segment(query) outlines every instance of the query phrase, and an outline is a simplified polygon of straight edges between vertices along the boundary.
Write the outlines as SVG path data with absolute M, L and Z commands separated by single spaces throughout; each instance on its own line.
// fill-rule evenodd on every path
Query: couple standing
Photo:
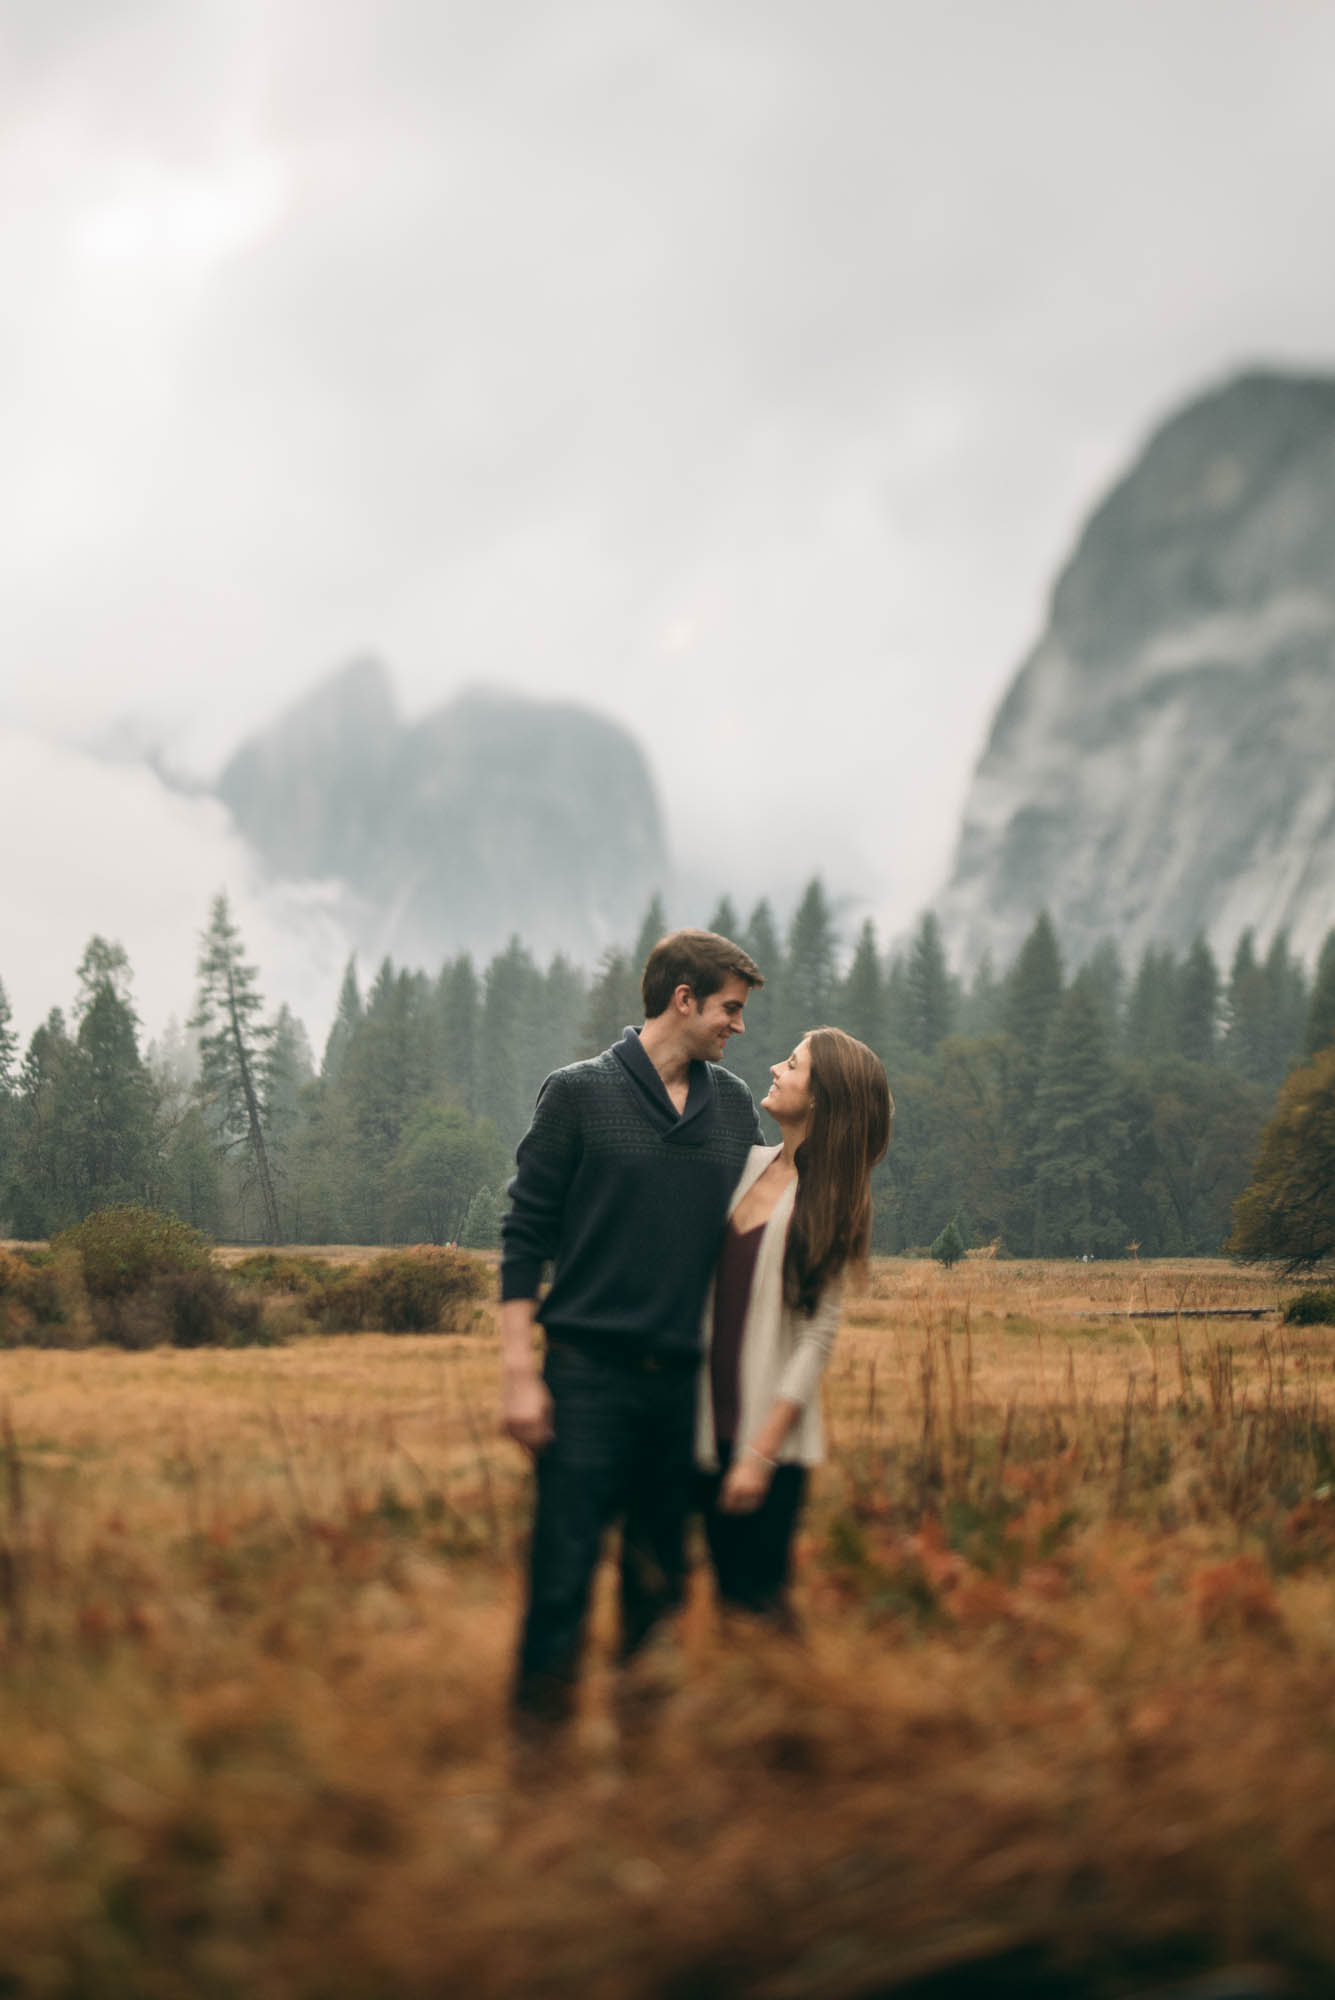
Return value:
M 842 1271 L 866 1253 L 870 1221 L 869 1172 L 888 1147 L 893 1107 L 881 1062 L 839 1029 L 816 1028 L 778 1065 L 763 1103 L 783 1134 L 780 1146 L 765 1145 L 748 1088 L 718 1062 L 763 974 L 740 947 L 709 931 L 677 930 L 656 944 L 643 970 L 644 1023 L 598 1057 L 555 1071 L 544 1083 L 518 1158 L 503 1230 L 501 1319 L 505 1429 L 536 1458 L 536 1494 L 527 1603 L 514 1696 L 519 1725 L 543 1733 L 571 1716 L 590 1589 L 607 1526 L 621 1519 L 621 1660 L 628 1665 L 684 1593 L 686 1518 L 701 1507 L 721 1601 L 784 1620 L 791 1544 L 809 1467 L 823 1455 L 817 1386 L 837 1328 Z M 532 1343 L 535 1317 L 547 1335 L 541 1372 Z M 554 1264 L 550 1290 L 536 1303 L 546 1262 Z

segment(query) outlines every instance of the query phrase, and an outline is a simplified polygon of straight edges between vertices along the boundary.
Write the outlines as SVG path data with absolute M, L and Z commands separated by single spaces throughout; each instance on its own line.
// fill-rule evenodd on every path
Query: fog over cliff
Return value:
M 474 690 L 409 723 L 401 717 L 389 673 L 373 660 L 359 660 L 331 676 L 231 756 L 217 787 L 239 830 L 276 881 L 328 883 L 332 906 L 353 947 L 372 965 L 382 957 L 431 968 L 465 950 L 483 961 L 517 935 L 543 961 L 559 952 L 585 966 L 635 934 L 651 895 L 674 888 L 652 776 L 642 752 L 624 729 L 584 707 Z
M 1154 941 L 1184 946 L 1200 931 L 1225 955 L 1249 926 L 1263 943 L 1282 929 L 1310 960 L 1335 918 L 1335 376 L 1250 370 L 1203 394 L 1166 420 L 1090 518 L 1054 587 L 1047 627 L 1004 698 L 968 797 L 954 872 L 941 908 L 949 936 L 966 957 L 1008 959 L 1039 910 L 1048 907 L 1071 954 L 1081 958 L 1105 935 L 1133 954 Z

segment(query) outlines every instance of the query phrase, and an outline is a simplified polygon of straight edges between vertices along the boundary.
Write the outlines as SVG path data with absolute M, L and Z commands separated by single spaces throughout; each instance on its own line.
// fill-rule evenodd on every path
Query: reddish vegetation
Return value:
M 8 1426 L 0 1450 L 0 1991 L 16 1995 L 366 1999 L 461 1992 L 836 2000 L 888 1992 L 939 1967 L 1008 1968 L 1036 1993 L 1065 1972 L 1081 1993 L 1137 1992 L 1189 1969 L 1245 1958 L 1280 1967 L 1295 1991 L 1327 1992 L 1335 1978 L 1335 1822 L 1334 1329 L 1247 1321 L 1134 1322 L 1077 1318 L 1091 1308 L 1267 1304 L 1265 1281 L 1216 1266 L 1011 1266 L 970 1260 L 954 1270 L 886 1263 L 850 1313 L 827 1387 L 833 1446 L 801 1545 L 802 1646 L 719 1627 L 702 1578 L 683 1622 L 679 1670 L 657 1733 L 623 1769 L 609 1723 L 602 1601 L 579 1740 L 560 1769 L 512 1773 L 502 1723 L 515 1602 L 523 1467 L 493 1432 L 494 1345 L 489 1335 L 315 1338 L 268 1350 L 11 1351 L 0 1362 Z

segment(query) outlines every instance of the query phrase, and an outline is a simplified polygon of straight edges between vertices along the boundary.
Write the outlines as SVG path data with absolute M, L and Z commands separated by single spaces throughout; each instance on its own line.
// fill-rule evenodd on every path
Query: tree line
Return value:
M 463 954 L 431 973 L 382 963 L 365 989 L 350 961 L 320 1061 L 291 1011 L 267 1004 L 224 896 L 216 898 L 200 946 L 191 1021 L 144 1047 L 125 951 L 94 936 L 78 968 L 71 1011 L 53 1009 L 21 1054 L 0 984 L 0 1233 L 42 1238 L 113 1202 L 147 1202 L 226 1240 L 495 1243 L 511 1160 L 543 1077 L 556 1066 L 605 1047 L 641 1015 L 638 968 L 667 923 L 661 901 L 652 901 L 638 935 L 588 972 L 560 956 L 541 967 L 517 937 L 482 968 Z M 888 1253 L 930 1244 L 950 1222 L 971 1243 L 995 1241 L 1017 1255 L 1189 1254 L 1220 1249 L 1277 1091 L 1294 1065 L 1335 1040 L 1335 931 L 1327 938 L 1312 979 L 1281 936 L 1261 955 L 1244 935 L 1225 975 L 1205 942 L 1149 949 L 1131 971 L 1109 943 L 1080 968 L 1066 968 L 1051 921 L 1041 915 L 1011 965 L 998 971 L 986 958 L 966 984 L 950 966 L 935 916 L 925 915 L 907 947 L 885 954 L 869 921 L 845 952 L 832 902 L 815 879 L 782 930 L 765 900 L 744 921 L 726 896 L 706 921 L 743 944 L 766 974 L 728 1058 L 759 1097 L 773 1063 L 811 1026 L 833 1020 L 873 1046 L 885 1061 L 897 1103 L 895 1142 L 877 1178 L 876 1249 Z

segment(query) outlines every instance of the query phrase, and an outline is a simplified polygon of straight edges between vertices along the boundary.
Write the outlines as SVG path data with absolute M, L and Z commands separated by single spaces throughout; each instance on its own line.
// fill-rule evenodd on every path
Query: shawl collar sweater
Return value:
M 685 1108 L 679 1116 L 633 1028 L 601 1056 L 554 1071 L 542 1085 L 529 1131 L 520 1143 L 502 1235 L 501 1298 L 537 1298 L 544 1265 L 553 1262 L 552 1283 L 537 1312 L 549 1335 L 608 1353 L 686 1361 L 699 1356 L 701 1310 L 725 1224 L 729 1196 L 760 1132 L 754 1104 L 742 1080 L 715 1063 L 692 1063 Z

